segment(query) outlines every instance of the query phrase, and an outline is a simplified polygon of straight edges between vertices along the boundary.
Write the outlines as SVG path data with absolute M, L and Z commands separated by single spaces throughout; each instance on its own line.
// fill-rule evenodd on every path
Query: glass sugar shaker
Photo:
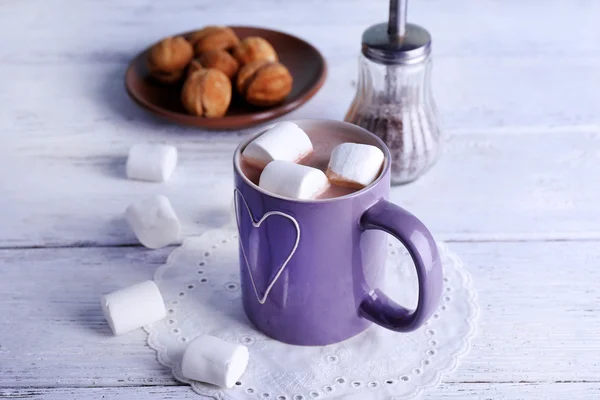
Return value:
M 428 170 L 437 160 L 441 154 L 442 138 L 439 118 L 431 88 L 431 35 L 427 30 L 420 26 L 406 22 L 407 0 L 390 0 L 389 22 L 371 26 L 362 35 L 362 51 L 359 57 L 359 73 L 356 95 L 344 120 L 360 126 L 372 132 L 381 138 L 389 148 L 392 156 L 391 176 L 392 184 L 403 184 L 415 180 Z

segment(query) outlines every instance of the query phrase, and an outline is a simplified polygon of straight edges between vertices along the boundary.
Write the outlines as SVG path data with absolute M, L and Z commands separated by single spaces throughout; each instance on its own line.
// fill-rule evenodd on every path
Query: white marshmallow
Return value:
M 157 195 L 152 197 L 131 205 L 125 210 L 125 218 L 141 244 L 149 248 L 154 249 L 161 248 L 174 242 L 178 239 L 180 230 L 180 224 L 168 198 L 162 195 Z
M 244 160 L 249 164 L 257 168 L 262 169 L 270 162 L 274 160 L 281 160 L 293 162 L 297 162 L 308 155 L 313 151 L 313 146 L 309 138 L 305 132 L 295 124 L 290 122 L 283 122 L 276 125 L 255 139 L 246 146 L 242 153 Z
M 128 179 L 161 182 L 168 180 L 174 171 L 178 160 L 177 150 L 174 146 L 154 144 L 139 144 L 134 146 L 130 149 L 126 167 L 126 171 Z
M 326 176 L 321 170 L 287 161 L 273 161 L 265 167 L 260 177 L 259 186 L 263 189 L 275 194 L 296 199 L 314 199 L 330 187 L 329 181 Z
M 156 285 L 153 281 L 147 281 L 101 296 L 101 302 L 104 316 L 113 331 L 114 335 L 120 335 L 158 321 L 162 319 L 166 316 L 166 309 L 161 294 Z
M 384 153 L 378 148 L 371 145 L 352 143 L 342 143 L 333 149 L 326 174 L 332 184 L 360 189 L 367 186 L 375 180 L 379 175 L 384 159 Z
M 210 336 L 200 336 L 192 341 L 187 347 L 184 353 L 182 361 L 182 373 L 185 378 L 208 383 L 221 387 L 232 388 L 240 378 L 246 369 L 249 359 L 249 353 L 247 348 L 242 345 L 232 344 L 218 338 Z

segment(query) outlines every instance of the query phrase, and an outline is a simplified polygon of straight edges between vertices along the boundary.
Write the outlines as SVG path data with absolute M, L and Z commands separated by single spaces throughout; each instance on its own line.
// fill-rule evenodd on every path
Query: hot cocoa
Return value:
M 332 151 L 337 146 L 344 143 L 358 143 L 379 146 L 372 138 L 367 135 L 362 136 L 355 133 L 346 131 L 342 129 L 323 131 L 323 129 L 315 126 L 302 126 L 302 128 L 312 143 L 313 151 L 308 155 L 297 161 L 298 164 L 308 166 L 326 172 L 328 167 Z M 318 196 L 317 199 L 325 199 L 343 196 L 356 192 L 361 189 L 356 187 L 348 187 L 337 185 L 332 185 Z M 242 159 L 240 163 L 241 169 L 245 176 L 255 184 L 258 185 L 260 180 L 261 170 L 247 163 Z

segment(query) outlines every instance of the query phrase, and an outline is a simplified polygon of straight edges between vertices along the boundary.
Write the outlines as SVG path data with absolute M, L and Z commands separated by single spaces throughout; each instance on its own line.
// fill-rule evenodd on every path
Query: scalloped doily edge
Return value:
M 471 349 L 471 342 L 476 334 L 476 321 L 479 315 L 479 307 L 476 301 L 477 296 L 470 273 L 465 269 L 462 260 L 443 242 L 437 242 L 438 246 L 443 246 L 445 252 L 453 261 L 464 282 L 464 286 L 468 293 L 467 300 L 470 312 L 466 320 L 469 330 L 465 336 L 461 338 L 461 345 L 452 355 L 448 362 L 442 367 L 428 380 L 417 387 L 411 392 L 400 397 L 392 396 L 389 400 L 409 400 L 415 398 L 427 390 L 438 386 L 444 377 L 455 371 L 458 366 L 459 358 L 465 355 Z M 157 361 L 163 366 L 170 369 L 175 379 L 191 386 L 192 390 L 199 395 L 217 400 L 226 400 L 227 398 L 224 392 L 217 389 L 211 394 L 201 392 L 191 380 L 185 378 L 176 370 L 176 366 L 167 360 L 167 349 L 156 341 L 157 331 L 150 325 L 142 327 L 147 334 L 147 345 L 156 352 Z M 169 254 L 165 263 L 158 268 L 154 275 L 154 280 L 158 280 L 171 265 L 178 255 L 190 246 L 191 240 L 185 239 L 183 243 Z M 225 231 L 224 228 L 208 230 L 196 238 L 209 235 L 221 231 Z

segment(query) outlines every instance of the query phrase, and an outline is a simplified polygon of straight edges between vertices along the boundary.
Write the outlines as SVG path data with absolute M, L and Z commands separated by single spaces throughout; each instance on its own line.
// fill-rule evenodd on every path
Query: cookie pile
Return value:
M 173 84 L 184 82 L 181 91 L 181 102 L 189 114 L 211 118 L 223 117 L 229 108 L 234 87 L 243 99 L 250 104 L 261 107 L 269 107 L 282 103 L 292 90 L 293 79 L 287 68 L 279 62 L 278 55 L 270 43 L 261 37 L 253 36 L 240 40 L 231 28 L 223 26 L 209 26 L 185 36 L 167 37 L 153 46 L 148 53 L 147 62 L 152 77 L 162 83 Z

